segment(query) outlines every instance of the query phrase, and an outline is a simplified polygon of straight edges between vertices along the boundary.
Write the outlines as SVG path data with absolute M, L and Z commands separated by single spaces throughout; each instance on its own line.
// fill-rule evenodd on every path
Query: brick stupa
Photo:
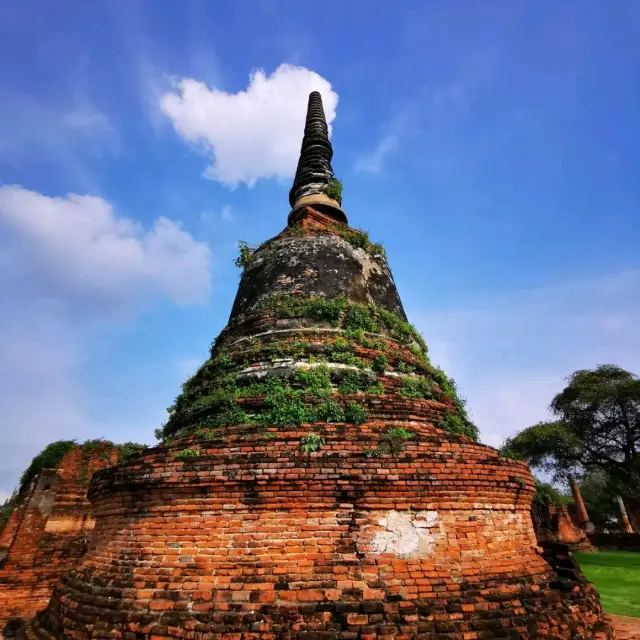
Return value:
M 0 548 L 6 549 L 6 556 L 0 564 L 0 637 L 14 637 L 9 634 L 19 625 L 20 619 L 31 616 L 46 607 L 55 584 L 60 577 L 78 564 L 86 551 L 89 535 L 95 523 L 91 513 L 91 505 L 86 497 L 89 480 L 97 470 L 117 463 L 122 448 L 107 441 L 92 441 L 83 445 L 73 446 L 62 458 L 56 468 L 43 470 L 31 481 L 17 500 L 17 504 L 0 535 Z
M 474 442 L 475 431 L 449 379 L 429 362 L 424 342 L 407 320 L 382 248 L 348 225 L 331 165 L 332 151 L 319 93 L 311 96 L 300 160 L 290 198 L 292 207 L 285 230 L 253 251 L 245 246 L 238 262 L 244 270 L 229 322 L 212 347 L 211 356 L 183 387 L 163 431 L 164 443 L 125 463 L 94 475 L 89 492 L 96 524 L 89 550 L 80 566 L 61 579 L 47 608 L 27 627 L 28 638 L 365 639 L 612 638 L 593 588 L 567 560 L 565 568 L 552 568 L 537 547 L 529 511 L 535 484 L 526 464 L 502 458 L 496 450 Z

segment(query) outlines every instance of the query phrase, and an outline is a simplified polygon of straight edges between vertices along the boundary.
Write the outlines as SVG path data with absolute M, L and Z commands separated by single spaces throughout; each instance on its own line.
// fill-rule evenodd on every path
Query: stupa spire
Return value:
M 323 107 L 321 94 L 317 91 L 312 91 L 309 96 L 305 127 L 300 156 L 293 185 L 290 191 L 289 200 L 292 210 L 289 219 L 291 223 L 294 212 L 305 205 L 313 205 L 340 222 L 347 222 L 346 216 L 340 207 L 341 203 L 341 197 L 331 164 L 333 150 L 328 133 L 328 128 Z

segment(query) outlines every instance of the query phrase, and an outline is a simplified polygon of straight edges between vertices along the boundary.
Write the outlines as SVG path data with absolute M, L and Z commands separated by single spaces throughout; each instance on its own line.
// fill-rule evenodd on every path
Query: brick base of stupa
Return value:
M 138 461 L 105 470 L 95 477 L 90 492 L 97 524 L 92 545 L 81 566 L 61 579 L 49 606 L 26 630 L 26 638 L 197 638 L 201 639 L 280 638 L 421 638 L 426 640 L 492 638 L 612 638 L 593 587 L 576 571 L 555 571 L 537 548 L 529 512 L 535 484 L 525 464 L 502 458 L 495 450 L 434 428 L 442 407 L 438 402 L 394 399 L 392 405 L 381 404 L 366 423 L 313 425 L 325 435 L 322 449 L 311 454 L 301 451 L 300 442 L 310 427 L 260 431 L 238 427 L 217 440 L 187 436 L 146 452 Z M 398 451 L 371 456 L 384 429 L 399 419 L 416 434 Z M 186 460 L 184 451 L 197 452 Z
M 46 607 L 54 587 L 59 578 L 79 563 L 87 548 L 88 537 L 94 525 L 90 504 L 86 497 L 88 482 L 94 472 L 117 461 L 118 454 L 112 443 L 98 443 L 89 454 L 78 446 L 65 455 L 58 468 L 42 471 L 31 485 L 21 504 L 15 509 L 3 532 L 3 540 L 9 549 L 0 571 L 0 636 L 7 637 L 20 626 L 20 622 Z

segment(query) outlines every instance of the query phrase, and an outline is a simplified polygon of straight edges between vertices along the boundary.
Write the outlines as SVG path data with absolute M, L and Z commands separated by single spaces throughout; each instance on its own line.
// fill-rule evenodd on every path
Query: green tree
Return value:
M 616 493 L 615 488 L 611 486 L 610 480 L 607 474 L 601 469 L 595 469 L 586 472 L 580 483 L 580 490 L 591 521 L 596 525 L 602 527 L 619 518 L 619 509 L 616 499 Z
M 536 486 L 536 492 L 533 500 L 541 504 L 553 504 L 557 505 L 566 504 L 572 501 L 570 497 L 562 494 L 554 487 L 551 484 L 542 482 L 536 478 L 535 480 Z
M 634 510 L 640 507 L 640 378 L 614 365 L 601 365 L 594 369 L 576 371 L 569 378 L 566 388 L 553 398 L 550 407 L 555 419 L 528 427 L 505 442 L 502 449 L 503 454 L 525 460 L 533 467 L 551 472 L 555 481 L 566 481 L 570 474 L 579 475 L 601 472 L 606 479 L 606 489 L 610 494 L 620 493 Z

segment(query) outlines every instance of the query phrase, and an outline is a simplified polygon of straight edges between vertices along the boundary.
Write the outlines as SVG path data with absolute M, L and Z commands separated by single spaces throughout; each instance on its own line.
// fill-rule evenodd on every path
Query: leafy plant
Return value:
M 366 305 L 353 303 L 348 306 L 343 325 L 347 331 L 355 331 L 359 330 L 373 332 L 377 331 L 379 328 L 373 316 L 373 309 Z
M 419 346 L 422 357 L 426 358 L 427 349 L 423 339 L 416 329 L 393 312 L 373 304 L 365 305 L 358 303 L 348 303 L 344 297 L 329 299 L 319 297 L 306 299 L 286 294 L 277 294 L 267 298 L 265 304 L 279 317 L 306 317 L 318 320 L 325 320 L 336 326 L 341 326 L 345 329 L 348 336 L 361 335 L 359 330 L 375 333 L 385 332 L 394 339 L 408 346 L 415 344 Z
M 312 453 L 319 450 L 325 443 L 325 439 L 321 436 L 312 432 L 302 437 L 300 442 L 302 451 L 306 453 Z
M 384 387 L 382 383 L 378 382 L 374 384 L 367 387 L 366 392 L 367 394 L 374 395 L 383 395 L 384 393 Z
M 550 484 L 541 482 L 537 478 L 535 479 L 536 491 L 533 500 L 540 504 L 554 504 L 558 505 L 563 504 L 567 504 L 571 502 L 571 497 L 563 495 L 554 487 Z
M 181 460 L 188 460 L 201 456 L 200 452 L 197 448 L 189 447 L 191 448 L 186 448 L 174 454 L 174 458 Z
M 331 394 L 331 377 L 330 370 L 325 364 L 313 367 L 297 369 L 295 373 L 295 380 L 303 384 L 308 392 L 320 396 L 326 396 Z
M 434 399 L 434 382 L 430 379 L 423 376 L 411 376 L 407 375 L 402 377 L 403 385 L 399 392 L 402 396 L 419 399 Z
M 344 225 L 336 225 L 330 230 L 345 240 L 355 248 L 362 249 L 374 258 L 381 257 L 386 257 L 386 253 L 383 246 L 379 243 L 374 243 L 370 241 L 368 233 L 364 230 L 351 228 Z
M 294 390 L 288 385 L 284 385 L 281 379 L 277 378 L 270 378 L 267 383 L 267 392 L 265 396 L 265 402 L 268 408 L 262 417 L 265 423 L 281 426 L 294 426 L 313 421 L 313 414 L 311 408 L 306 406 L 301 397 L 301 390 Z
M 446 411 L 444 417 L 437 425 L 437 427 L 450 433 L 467 436 L 477 441 L 479 435 L 477 427 L 472 423 L 459 415 L 450 411 Z
M 366 380 L 357 372 L 352 371 L 348 371 L 343 374 L 343 376 L 338 386 L 338 391 L 342 394 L 350 395 L 362 390 L 363 386 L 367 388 Z
M 340 405 L 333 399 L 329 399 L 310 409 L 312 417 L 310 421 L 317 422 L 342 422 L 346 421 L 346 416 L 344 407 Z
M 5 504 L 0 506 L 0 529 L 5 526 L 17 505 L 17 498 L 15 497 L 10 498 Z
M 403 450 L 406 441 L 415 438 L 414 434 L 402 427 L 396 426 L 387 429 L 380 438 L 378 445 L 375 449 L 365 449 L 363 452 L 365 456 L 370 458 L 379 456 L 386 453 L 397 453 Z
M 147 445 L 133 442 L 127 442 L 122 445 L 118 445 L 118 463 L 122 463 L 126 462 L 130 460 L 140 453 L 149 448 Z
M 335 351 L 344 351 L 349 349 L 350 345 L 348 341 L 344 338 L 339 336 L 333 341 L 332 345 Z
M 318 320 L 326 320 L 338 327 L 342 315 L 346 305 L 346 299 L 341 297 L 330 299 L 320 297 L 312 298 L 302 298 L 286 294 L 276 294 L 268 298 L 266 303 L 278 316 L 283 318 L 294 317 L 306 317 Z
M 372 364 L 372 368 L 376 373 L 382 374 L 385 372 L 388 362 L 387 357 L 383 354 L 378 354 L 374 359 Z
M 330 354 L 329 357 L 332 362 L 343 364 L 350 366 L 356 367 L 360 369 L 364 369 L 367 366 L 364 360 L 354 355 L 348 351 L 338 351 Z
M 387 449 L 389 452 L 394 453 L 401 451 L 404 447 L 406 441 L 414 438 L 415 435 L 402 427 L 396 426 L 388 429 L 385 432 L 382 436 L 379 448 Z
M 340 206 L 342 203 L 342 198 L 343 186 L 341 181 L 333 176 L 329 182 L 324 188 L 324 193 L 330 198 L 336 201 Z
M 198 438 L 207 439 L 211 439 L 215 438 L 216 434 L 216 430 L 209 428 L 202 427 L 195 430 L 195 434 Z
M 350 423 L 357 425 L 363 424 L 367 419 L 367 413 L 359 404 L 352 402 L 347 405 L 345 409 L 345 420 Z
M 253 261 L 255 252 L 258 248 L 249 246 L 247 242 L 243 241 L 239 241 L 239 253 L 238 257 L 234 260 L 234 264 L 239 268 L 245 271 L 250 267 Z
M 416 368 L 415 366 L 401 360 L 396 363 L 396 370 L 401 373 L 409 374 L 415 372 Z

